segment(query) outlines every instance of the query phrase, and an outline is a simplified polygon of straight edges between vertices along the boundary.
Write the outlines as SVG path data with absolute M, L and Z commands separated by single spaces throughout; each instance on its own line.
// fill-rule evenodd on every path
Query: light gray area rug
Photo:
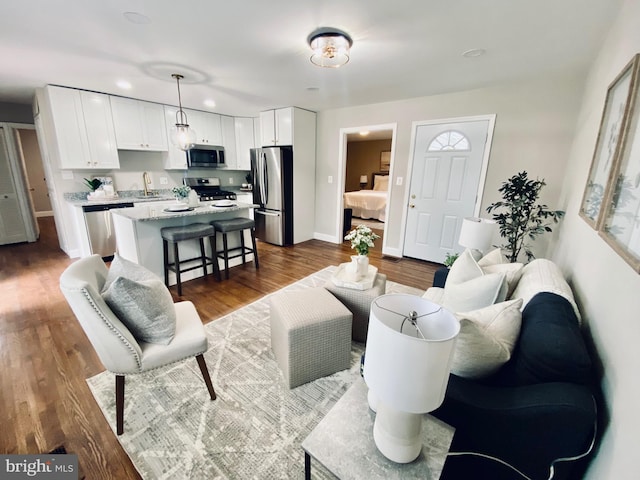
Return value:
M 195 358 L 149 373 L 126 377 L 125 397 L 124 434 L 117 437 L 143 479 L 304 479 L 304 454 L 300 444 L 344 393 L 359 375 L 360 357 L 364 346 L 353 343 L 351 368 L 290 390 L 286 386 L 270 348 L 269 298 L 272 294 L 205 325 L 209 341 L 209 349 L 205 356 L 218 398 L 214 402 L 210 400 Z M 90 389 L 115 433 L 115 415 L 114 374 L 104 372 L 87 380 Z M 292 291 L 324 285 L 336 267 L 329 267 L 280 290 Z M 387 293 L 409 293 L 421 295 L 424 291 L 387 281 Z M 324 478 L 328 475 L 314 465 L 314 478 Z

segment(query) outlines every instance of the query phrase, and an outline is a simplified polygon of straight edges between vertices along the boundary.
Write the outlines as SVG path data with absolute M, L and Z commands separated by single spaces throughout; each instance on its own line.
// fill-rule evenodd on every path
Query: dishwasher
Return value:
M 82 206 L 85 220 L 91 253 L 100 255 L 105 259 L 111 259 L 116 251 L 116 241 L 112 218 L 110 210 L 120 208 L 129 208 L 135 205 L 131 202 L 122 202 L 120 203 L 93 205 L 86 205 Z

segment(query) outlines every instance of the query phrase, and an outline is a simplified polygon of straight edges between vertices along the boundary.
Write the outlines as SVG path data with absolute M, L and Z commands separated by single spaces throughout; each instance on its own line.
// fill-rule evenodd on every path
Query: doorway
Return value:
M 340 242 L 344 241 L 344 235 L 352 226 L 363 224 L 382 231 L 383 250 L 386 242 L 386 222 L 390 193 L 389 179 L 393 165 L 393 155 L 395 150 L 396 124 L 384 124 L 340 129 L 341 138 L 339 159 L 341 163 L 338 171 L 341 173 L 337 217 L 337 230 Z
M 457 243 L 463 219 L 479 213 L 496 115 L 487 116 L 414 123 L 411 163 L 411 175 L 403 254 L 408 257 L 439 263 L 443 263 L 447 253 L 453 253 L 461 248 Z

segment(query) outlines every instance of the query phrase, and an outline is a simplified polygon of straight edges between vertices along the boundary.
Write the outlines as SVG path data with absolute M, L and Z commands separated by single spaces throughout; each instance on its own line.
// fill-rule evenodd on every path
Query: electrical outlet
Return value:
M 231 177 L 229 179 L 229 184 L 232 185 L 234 184 L 234 179 L 235 178 Z
M 333 183 L 333 176 L 328 176 L 328 183 L 331 184 Z
M 167 185 L 168 183 L 168 178 L 163 176 L 162 175 L 159 179 L 161 185 Z

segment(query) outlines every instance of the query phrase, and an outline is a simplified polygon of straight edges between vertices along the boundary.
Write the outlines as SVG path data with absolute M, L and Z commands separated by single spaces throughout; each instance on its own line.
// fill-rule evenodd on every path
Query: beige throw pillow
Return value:
M 482 276 L 483 272 L 471 253 L 469 249 L 466 249 L 455 261 L 451 267 L 446 280 L 446 284 L 458 284 Z
M 481 378 L 496 372 L 503 365 L 510 360 L 520 332 L 522 299 L 518 299 L 499 303 L 478 310 L 455 314 L 461 323 L 461 329 L 456 341 L 451 371 L 458 376 L 468 378 Z
M 463 312 L 475 310 L 491 305 L 495 303 L 504 301 L 506 297 L 506 284 L 504 274 L 500 273 L 482 275 L 462 283 L 450 283 L 447 278 L 442 299 L 442 305 L 446 308 L 453 312 Z

